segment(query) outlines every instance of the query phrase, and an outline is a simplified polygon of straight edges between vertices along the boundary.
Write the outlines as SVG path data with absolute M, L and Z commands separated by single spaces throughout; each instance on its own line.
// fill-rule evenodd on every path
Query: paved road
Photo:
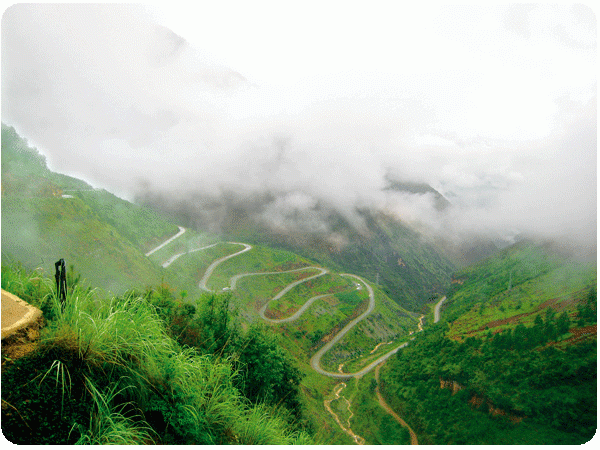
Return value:
M 244 249 L 240 251 L 226 256 L 218 259 L 209 265 L 203 277 L 199 283 L 199 288 L 206 291 L 211 292 L 215 292 L 208 288 L 206 284 L 209 278 L 216 267 L 225 261 L 248 251 L 252 249 L 252 246 L 248 244 L 232 242 L 228 242 L 231 244 L 241 245 L 245 247 Z
M 434 323 L 437 323 L 440 319 L 440 310 L 442 303 L 446 300 L 446 296 L 445 296 L 435 305 L 434 312 Z
M 215 243 L 210 245 L 199 248 L 194 249 L 174 255 L 162 264 L 162 268 L 166 268 L 169 266 L 176 260 L 182 256 L 191 253 L 203 250 L 214 247 L 215 246 L 219 243 Z
M 344 374 L 333 372 L 328 372 L 321 368 L 320 363 L 322 356 L 334 346 L 341 339 L 357 324 L 372 312 L 375 306 L 375 302 L 374 293 L 372 287 L 361 278 L 355 275 L 349 274 L 341 274 L 341 276 L 348 276 L 356 279 L 366 286 L 369 293 L 369 303 L 366 311 L 351 321 L 327 343 L 316 352 L 311 359 L 310 362 L 311 367 L 318 373 L 335 378 L 342 379 L 346 379 L 354 377 L 360 377 L 377 365 L 378 364 L 372 363 L 360 371 L 352 373 Z M 378 363 L 395 353 L 401 347 L 398 347 L 377 360 L 376 362 Z
M 265 317 L 266 308 L 271 301 L 276 299 L 274 298 L 268 302 L 263 306 L 259 312 L 262 319 L 268 322 L 273 323 L 284 323 L 291 322 L 299 318 L 315 301 L 325 297 L 331 296 L 333 294 L 322 294 L 311 298 L 306 302 L 292 315 L 286 318 L 280 319 L 273 319 Z
M 264 305 L 259 312 L 261 318 L 272 323 L 290 322 L 296 319 L 317 299 L 330 295 L 331 294 L 326 294 L 314 297 L 310 299 L 293 315 L 285 319 L 270 319 L 264 316 L 269 303 L 280 298 L 293 288 L 298 285 L 313 279 L 324 275 L 329 272 L 329 270 L 314 266 L 305 268 L 292 270 L 284 272 L 277 272 L 280 273 L 295 272 L 301 270 L 314 269 L 319 270 L 319 273 L 296 281 L 290 284 Z
M 146 253 L 145 256 L 149 256 L 158 250 L 165 246 L 171 242 L 175 239 L 179 237 L 184 233 L 187 231 L 184 227 L 179 226 L 179 232 L 155 248 Z

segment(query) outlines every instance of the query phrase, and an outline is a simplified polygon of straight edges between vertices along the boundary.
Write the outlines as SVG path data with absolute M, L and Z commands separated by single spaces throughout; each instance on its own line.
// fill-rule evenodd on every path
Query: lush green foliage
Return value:
M 219 444 L 230 443 L 253 444 L 286 444 L 307 441 L 307 436 L 291 429 L 285 414 L 266 403 L 250 405 L 238 386 L 240 382 L 231 359 L 202 352 L 195 348 L 183 347 L 170 337 L 171 332 L 148 298 L 132 293 L 119 297 L 103 298 L 98 290 L 83 289 L 76 285 L 70 290 L 65 306 L 61 307 L 51 291 L 45 300 L 54 317 L 43 330 L 40 346 L 36 351 L 14 362 L 3 360 L 2 383 L 3 408 L 2 417 L 3 434 L 14 443 L 68 443 L 103 444 L 108 443 Z M 205 315 L 213 328 L 212 337 L 221 338 L 224 327 L 222 302 L 215 298 Z M 9 274 L 11 269 L 3 266 L 3 276 L 14 286 L 22 274 Z M 228 347 L 218 340 L 215 350 Z M 209 348 L 213 348 L 213 342 L 203 342 Z M 42 286 L 52 285 L 47 280 Z
M 230 295 L 205 294 L 196 301 L 195 306 L 190 303 L 175 299 L 168 288 L 147 292 L 145 297 L 156 307 L 159 315 L 166 324 L 169 334 L 183 346 L 195 348 L 202 353 L 208 353 L 230 360 L 238 375 L 234 381 L 235 386 L 253 403 L 264 403 L 274 406 L 283 406 L 293 414 L 296 420 L 300 419 L 301 409 L 299 395 L 300 372 L 294 365 L 291 358 L 281 347 L 275 335 L 259 325 L 253 325 L 246 332 L 242 331 L 236 312 L 231 309 L 232 304 Z
M 382 374 L 386 396 L 403 413 L 425 443 L 444 444 L 579 444 L 590 440 L 596 429 L 597 354 L 596 349 L 596 276 L 594 264 L 568 259 L 549 248 L 522 243 L 459 273 L 445 303 L 442 322 L 420 334 L 414 342 L 387 363 Z
M 407 412 L 409 419 L 431 443 L 442 444 L 545 444 L 584 443 L 594 435 L 596 426 L 596 357 L 595 342 L 570 346 L 563 350 L 557 350 L 551 347 L 545 350 L 534 350 L 515 346 L 507 347 L 507 339 L 499 335 L 487 340 L 471 339 L 461 344 L 445 338 L 442 328 L 438 327 L 420 338 L 387 365 L 384 379 L 386 392 Z M 440 390 L 440 380 L 456 382 L 462 389 L 453 397 L 450 389 Z M 490 408 L 499 408 L 515 420 L 524 420 L 520 423 L 512 423 L 507 416 L 492 417 L 489 413 Z M 532 429 L 546 430 L 536 438 Z M 478 408 L 467 402 L 482 403 Z

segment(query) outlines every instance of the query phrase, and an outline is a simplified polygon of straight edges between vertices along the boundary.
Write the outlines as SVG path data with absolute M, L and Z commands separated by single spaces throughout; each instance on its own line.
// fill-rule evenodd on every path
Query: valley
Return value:
M 472 264 L 461 263 L 434 241 L 376 211 L 362 211 L 370 232 L 360 235 L 336 216 L 330 220 L 351 244 L 342 248 L 326 247 L 327 235 L 294 243 L 252 223 L 216 233 L 178 221 L 177 216 L 123 200 L 103 190 L 94 190 L 81 180 L 51 172 L 33 149 L 27 147 L 13 130 L 2 125 L 2 287 L 42 310 L 47 320 L 40 351 L 17 361 L 3 357 L 3 384 L 14 388 L 3 392 L 3 423 L 21 426 L 23 416 L 32 421 L 36 410 L 25 396 L 33 395 L 11 371 L 13 367 L 38 365 L 36 376 L 64 386 L 61 392 L 46 385 L 33 403 L 45 406 L 44 396 L 73 408 L 57 439 L 51 424 L 40 424 L 40 434 L 24 432 L 22 443 L 35 436 L 36 442 L 68 442 L 68 428 L 83 417 L 68 400 L 66 380 L 82 367 L 112 401 L 106 401 L 134 428 L 149 426 L 157 435 L 143 435 L 142 441 L 162 443 L 287 443 L 302 435 L 301 442 L 319 444 L 514 444 L 581 443 L 590 440 L 596 414 L 596 262 L 570 256 L 546 241 L 522 240 Z M 53 263 L 62 256 L 68 262 L 69 309 L 59 310 L 53 284 Z M 195 370 L 212 381 L 204 387 L 212 394 L 177 391 Z M 250 434 L 238 427 L 251 417 L 271 418 L 276 431 L 261 437 L 258 421 Z M 153 355 L 137 353 L 119 336 L 126 331 L 143 350 L 152 341 Z M 88 361 L 74 330 L 80 330 L 96 360 Z M 209 399 L 231 393 L 224 405 L 236 405 L 226 411 Z M 97 344 L 114 338 L 106 348 L 124 356 L 107 356 Z M 203 423 L 199 405 L 210 405 L 211 419 Z M 73 382 L 83 399 L 92 388 Z M 145 320 L 159 339 L 144 334 Z M 134 376 L 137 387 L 118 384 Z M 133 401 L 138 412 L 119 409 Z M 121 378 L 104 379 L 109 370 Z M 131 390 L 130 395 L 116 395 L 119 389 Z M 76 436 L 87 436 L 83 425 Z
M 274 272 L 259 272 L 234 274 L 230 277 L 229 282 L 225 287 L 213 289 L 208 288 L 209 280 L 213 274 L 225 261 L 239 256 L 254 249 L 250 244 L 238 243 L 228 243 L 234 245 L 242 245 L 243 249 L 217 259 L 208 265 L 198 285 L 199 289 L 211 292 L 217 290 L 235 293 L 238 281 L 242 278 L 249 277 L 290 274 L 308 271 L 318 271 L 314 275 L 309 273 L 305 276 L 282 287 L 277 294 L 265 302 L 258 312 L 261 319 L 270 324 L 288 323 L 299 319 L 315 301 L 333 296 L 334 292 L 311 297 L 291 315 L 284 317 L 276 310 L 268 311 L 279 319 L 268 318 L 265 314 L 271 303 L 280 299 L 294 288 L 329 273 L 328 269 L 312 266 Z M 332 337 L 328 338 L 326 342 L 310 359 L 310 365 L 315 372 L 335 379 L 345 379 L 363 376 L 408 344 L 405 342 L 384 354 L 360 370 L 350 373 L 325 371 L 321 366 L 321 358 L 334 346 L 353 328 L 373 312 L 375 305 L 375 294 L 372 287 L 364 280 L 356 275 L 348 274 L 339 274 L 339 276 L 357 280 L 348 285 L 351 289 L 361 290 L 365 288 L 368 294 L 368 305 L 365 311 L 348 323 Z M 162 248 L 172 242 L 184 232 L 184 228 L 180 226 L 180 232 L 158 246 L 155 250 Z M 436 323 L 439 319 L 439 308 L 444 299 L 435 305 Z M 191 250 L 189 253 L 212 247 L 212 246 Z M 373 354 L 382 343 L 380 343 L 369 353 Z M 149 256 L 155 251 L 153 250 L 146 255 Z M 173 261 L 173 256 L 166 261 Z M 178 254 L 174 256 L 181 256 L 184 254 Z M 341 362 L 340 368 L 345 362 Z

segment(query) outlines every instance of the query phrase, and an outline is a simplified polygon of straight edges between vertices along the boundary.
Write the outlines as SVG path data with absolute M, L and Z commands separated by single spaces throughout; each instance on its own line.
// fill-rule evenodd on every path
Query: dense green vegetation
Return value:
M 443 322 L 425 330 L 413 343 L 388 362 L 382 371 L 383 387 L 386 396 L 400 414 L 404 414 L 424 443 L 442 444 L 581 444 L 591 439 L 596 429 L 597 356 L 596 351 L 596 287 L 595 264 L 567 259 L 549 248 L 523 243 L 462 271 L 455 277 L 463 283 L 456 283 L 449 294 Z
M 40 307 L 48 321 L 36 350 L 15 361 L 3 357 L 2 384 L 2 425 L 4 434 L 12 443 L 33 444 L 146 444 L 150 443 L 171 444 L 275 444 L 310 443 L 308 435 L 299 430 L 301 411 L 298 399 L 299 372 L 294 369 L 289 356 L 279 348 L 273 338 L 266 337 L 256 328 L 245 334 L 237 331 L 225 297 L 209 295 L 198 300 L 199 312 L 192 305 L 178 302 L 164 285 L 141 294 L 132 291 L 119 297 L 103 298 L 98 291 L 71 284 L 65 307 L 61 307 L 54 294 L 52 281 L 18 267 L 2 266 L 2 287 Z

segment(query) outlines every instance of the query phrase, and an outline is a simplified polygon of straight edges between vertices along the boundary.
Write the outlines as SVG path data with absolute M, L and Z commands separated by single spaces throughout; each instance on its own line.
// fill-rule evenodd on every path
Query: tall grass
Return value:
M 49 356 L 40 381 L 54 380 L 53 387 L 60 398 L 61 417 L 63 403 L 88 401 L 92 412 L 88 425 L 73 422 L 72 431 L 80 434 L 77 444 L 126 444 L 159 443 L 214 444 L 241 443 L 286 444 L 311 440 L 307 436 L 292 433 L 287 423 L 273 411 L 261 406 L 252 406 L 234 385 L 235 373 L 229 360 L 199 353 L 194 349 L 182 347 L 169 336 L 153 305 L 143 297 L 132 293 L 121 297 L 103 298 L 101 291 L 74 286 L 69 292 L 63 305 L 57 298 L 49 279 L 40 284 L 45 287 L 44 302 L 51 318 L 41 337 L 41 350 Z M 28 283 L 22 273 L 6 273 L 6 280 L 12 287 Z M 146 419 L 155 413 L 161 417 L 162 429 L 153 430 Z
M 81 445 L 121 445 L 144 444 L 154 443 L 153 436 L 155 434 L 149 426 L 141 421 L 137 421 L 123 414 L 122 411 L 128 405 L 122 404 L 118 406 L 114 406 L 114 399 L 119 393 L 114 386 L 111 388 L 102 392 L 98 390 L 92 381 L 86 378 L 86 386 L 92 397 L 94 409 L 90 416 L 90 423 L 88 429 L 83 431 L 76 444 Z
M 42 271 L 27 271 L 20 263 L 13 263 L 9 264 L 2 264 L 1 269 L 1 288 L 14 294 L 32 305 L 41 309 L 48 302 L 54 291 L 54 285 L 53 281 L 43 275 Z
M 101 300 L 97 298 L 94 291 L 83 290 L 76 287 L 68 294 L 63 308 L 52 296 L 55 318 L 45 339 L 77 348 L 80 358 L 90 365 L 112 364 L 124 366 L 128 366 L 134 363 L 140 367 L 156 359 L 156 355 L 173 350 L 175 343 L 169 339 L 160 320 L 152 308 L 143 298 L 132 295 L 124 298 L 114 297 L 108 300 Z

